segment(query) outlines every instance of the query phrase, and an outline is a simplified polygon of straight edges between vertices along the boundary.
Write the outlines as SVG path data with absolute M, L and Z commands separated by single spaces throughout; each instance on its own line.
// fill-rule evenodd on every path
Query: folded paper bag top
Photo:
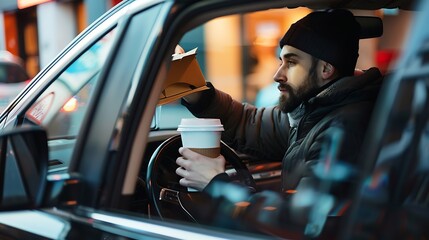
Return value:
M 162 92 L 159 99 L 158 105 L 161 105 L 172 102 L 185 96 L 195 92 L 201 91 L 207 89 L 206 82 L 196 58 L 196 54 L 197 48 L 182 54 L 174 54 L 172 60 L 169 71 L 168 72 L 166 81 L 164 83 Z

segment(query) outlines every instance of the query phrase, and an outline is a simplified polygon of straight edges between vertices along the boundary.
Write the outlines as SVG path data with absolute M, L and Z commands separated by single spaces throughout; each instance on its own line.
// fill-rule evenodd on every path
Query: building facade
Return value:
M 23 59 L 27 70 L 30 76 L 33 77 L 45 66 L 79 33 L 87 26 L 114 5 L 121 0 L 0 0 L 0 50 L 6 50 Z

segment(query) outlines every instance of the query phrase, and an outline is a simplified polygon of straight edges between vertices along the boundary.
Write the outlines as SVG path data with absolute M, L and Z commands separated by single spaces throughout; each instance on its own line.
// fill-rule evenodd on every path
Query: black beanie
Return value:
M 330 10 L 312 12 L 292 25 L 280 41 L 280 49 L 285 45 L 289 45 L 307 53 L 317 58 L 325 61 L 331 64 L 339 70 L 340 74 L 345 75 L 353 75 L 358 56 L 360 28 L 360 26 L 350 11 L 342 9 Z

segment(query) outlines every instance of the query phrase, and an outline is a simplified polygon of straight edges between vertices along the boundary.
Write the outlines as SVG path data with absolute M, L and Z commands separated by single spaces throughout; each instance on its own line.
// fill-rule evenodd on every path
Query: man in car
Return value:
M 315 180 L 314 166 L 322 159 L 324 142 L 330 135 L 334 129 L 340 129 L 343 134 L 338 152 L 333 160 L 339 160 L 355 166 L 359 165 L 357 160 L 367 127 L 381 84 L 381 75 L 378 69 L 372 68 L 357 75 L 355 69 L 358 56 L 360 26 L 351 12 L 344 10 L 315 11 L 293 24 L 280 41 L 280 65 L 274 76 L 280 93 L 279 106 L 267 108 L 257 108 L 249 104 L 243 104 L 234 100 L 228 95 L 216 89 L 209 83 L 210 89 L 184 98 L 182 102 L 194 115 L 200 118 L 220 118 L 225 130 L 221 138 L 231 146 L 241 152 L 264 159 L 282 161 L 282 182 L 278 190 L 287 195 L 294 192 L 300 182 L 307 180 L 311 181 Z M 230 177 L 225 172 L 225 160 L 223 156 L 209 158 L 185 148 L 179 148 L 180 156 L 175 162 L 180 166 L 175 172 L 182 177 L 180 185 L 202 190 L 217 181 L 230 181 Z M 346 194 L 343 187 L 337 191 Z

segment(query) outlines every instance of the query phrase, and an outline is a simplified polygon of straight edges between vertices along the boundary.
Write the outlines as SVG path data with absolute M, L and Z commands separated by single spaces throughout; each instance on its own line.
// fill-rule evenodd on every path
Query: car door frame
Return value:
M 103 194 L 104 179 L 108 178 L 106 168 L 116 158 L 109 158 L 110 152 L 114 155 L 118 151 L 112 143 L 116 131 L 116 127 L 122 120 L 124 105 L 129 96 L 133 96 L 132 89 L 133 82 L 142 78 L 140 66 L 147 66 L 143 63 L 148 60 L 147 56 L 152 46 L 158 32 L 161 31 L 161 25 L 156 23 L 162 20 L 168 9 L 164 1 L 142 2 L 136 1 L 131 3 L 127 12 L 122 18 L 118 26 L 121 28 L 114 50 L 109 57 L 100 75 L 101 84 L 97 86 L 96 95 L 90 104 L 88 113 L 85 117 L 84 123 L 77 140 L 76 147 L 71 162 L 72 162 L 69 171 L 79 173 L 85 182 L 83 187 L 79 204 L 91 207 L 96 207 L 99 199 Z M 156 11 L 150 14 L 157 14 L 158 17 L 153 22 L 145 21 L 147 28 L 137 24 L 143 21 L 136 18 L 146 17 L 147 11 Z
M 100 139 L 100 133 L 110 133 L 114 131 L 117 118 L 123 102 L 130 94 L 124 88 L 130 88 L 131 82 L 140 79 L 141 72 L 134 69 L 124 60 L 134 56 L 134 65 L 143 65 L 140 59 L 145 59 L 160 28 L 159 23 L 156 30 L 150 22 L 145 22 L 147 26 L 146 32 L 136 31 L 135 26 L 133 31 L 128 31 L 133 17 L 146 9 L 158 7 L 159 12 L 166 11 L 165 1 L 155 0 L 150 2 L 136 1 L 130 1 L 122 3 L 117 7 L 106 13 L 72 41 L 50 64 L 39 73 L 29 85 L 8 108 L 0 118 L 1 124 L 5 127 L 1 130 L 14 128 L 21 123 L 26 111 L 43 91 L 52 84 L 62 72 L 66 68 L 78 58 L 82 52 L 89 48 L 98 39 L 115 27 L 118 29 L 113 43 L 113 47 L 101 71 L 98 82 L 78 136 L 69 168 L 69 172 L 77 173 L 82 179 L 83 193 L 78 204 L 94 206 L 99 196 L 99 190 L 105 173 L 104 168 L 106 160 L 106 155 L 110 147 L 110 136 Z M 113 106 L 105 98 L 119 99 Z M 123 42 L 131 38 L 133 46 L 127 46 Z M 97 128 L 99 122 L 104 123 L 110 121 L 110 125 L 102 124 L 103 129 Z M 120 78 L 125 70 L 130 73 L 128 78 L 124 77 Z M 141 34 L 131 37 L 126 35 L 130 33 Z M 105 103 L 102 107 L 98 106 L 100 101 Z M 117 91 L 120 86 L 123 91 Z M 155 20 L 160 22 L 162 18 Z M 125 62 L 127 67 L 122 66 Z M 141 51 L 136 51 L 139 47 Z M 98 121 L 93 119 L 102 119 Z

